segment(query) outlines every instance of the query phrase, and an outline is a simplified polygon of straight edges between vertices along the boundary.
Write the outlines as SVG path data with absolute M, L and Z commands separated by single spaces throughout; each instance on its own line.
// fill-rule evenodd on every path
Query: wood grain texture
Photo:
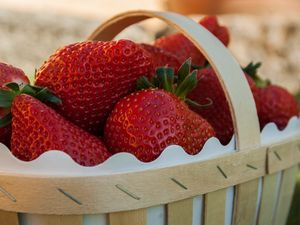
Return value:
M 138 11 L 133 11 L 120 14 L 105 22 L 92 33 L 88 38 L 90 40 L 100 40 L 107 41 L 111 40 L 119 33 L 127 27 L 135 23 L 137 23 L 149 18 L 157 18 L 165 22 L 172 27 L 178 30 L 190 40 L 201 52 L 206 58 L 216 73 L 229 103 L 231 113 L 233 120 L 237 142 L 238 149 L 240 150 L 260 146 L 260 130 L 254 99 L 248 84 L 239 64 L 225 46 L 215 37 L 203 27 L 194 21 L 184 16 L 170 12 L 164 12 L 144 11 L 140 10 Z
M 22 225 L 83 225 L 83 221 L 82 216 L 78 216 L 72 215 L 67 216 L 47 215 L 28 214 L 21 217 L 22 219 Z
M 192 225 L 193 211 L 193 199 L 191 198 L 189 199 L 187 199 L 172 203 L 168 204 L 167 207 L 167 225 Z
M 147 225 L 147 210 L 145 209 L 141 209 L 137 210 L 121 212 L 111 213 L 108 215 L 109 219 L 109 225 Z
M 258 179 L 256 179 L 251 181 L 237 185 L 236 188 L 236 196 L 234 208 L 233 221 L 233 225 L 253 225 L 254 223 L 256 212 L 257 199 L 258 191 Z
M 95 177 L 62 177 L 58 178 L 30 176 L 17 176 L 0 175 L 0 182 L 2 187 L 15 196 L 18 202 L 12 202 L 8 197 L 2 197 L 0 203 L 0 208 L 12 211 L 33 213 L 40 214 L 56 214 L 60 215 L 75 214 L 87 214 L 117 212 L 149 207 L 162 204 L 166 204 L 199 195 L 204 194 L 254 179 L 261 176 L 265 175 L 266 148 L 248 150 L 235 153 L 231 153 L 215 159 L 160 169 L 124 174 Z M 59 187 L 79 202 L 76 202 L 60 192 Z M 171 179 L 175 179 L 188 189 L 184 189 Z M 223 172 L 227 174 L 227 178 L 225 178 L 218 168 L 221 168 Z M 128 192 L 121 191 L 116 187 L 121 187 Z M 256 169 L 251 168 L 246 165 L 254 166 Z
M 274 216 L 274 210 L 276 206 L 277 198 L 278 198 L 276 189 L 279 175 L 277 173 L 273 173 L 275 174 L 267 175 L 263 178 L 263 182 L 262 193 L 260 209 L 258 217 L 258 225 L 272 225 L 272 223 Z
M 290 168 L 283 171 L 281 187 L 280 186 L 280 191 L 278 199 L 278 204 L 276 209 L 274 221 L 273 225 L 285 225 L 288 215 L 293 196 L 296 182 L 296 178 L 298 170 L 298 166 L 295 166 Z
M 204 225 L 220 225 L 225 224 L 225 215 L 226 193 L 226 189 L 222 189 L 217 191 L 209 193 L 204 196 Z
M 298 164 L 300 160 L 300 141 L 299 137 L 297 137 L 293 140 L 289 140 L 269 147 L 268 156 L 268 173 L 274 173 L 288 168 Z
M 13 212 L 9 212 L 1 210 L 0 211 L 0 225 L 19 225 L 18 217 L 17 213 Z

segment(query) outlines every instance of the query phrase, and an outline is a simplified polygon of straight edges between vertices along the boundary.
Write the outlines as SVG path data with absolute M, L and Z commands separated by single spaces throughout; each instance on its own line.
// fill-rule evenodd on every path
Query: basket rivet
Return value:
M 282 161 L 282 159 L 278 152 L 276 151 L 274 151 L 275 156 L 276 156 L 279 161 Z
M 173 182 L 182 188 L 186 190 L 188 189 L 185 185 L 176 179 L 174 178 L 170 178 Z
M 82 205 L 82 203 L 77 199 L 73 196 L 68 193 L 62 189 L 61 188 L 57 188 L 58 191 L 68 198 L 74 202 L 79 205 Z
M 218 164 L 217 167 L 217 168 L 221 174 L 222 174 L 225 179 L 227 179 L 228 178 L 226 174 Z
M 138 200 L 142 199 L 136 195 L 128 190 L 126 188 L 119 184 L 116 184 L 115 187 L 129 196 L 137 200 Z
M 2 187 L 0 185 L 0 191 L 6 196 L 13 202 L 17 202 L 16 198 L 10 193 Z

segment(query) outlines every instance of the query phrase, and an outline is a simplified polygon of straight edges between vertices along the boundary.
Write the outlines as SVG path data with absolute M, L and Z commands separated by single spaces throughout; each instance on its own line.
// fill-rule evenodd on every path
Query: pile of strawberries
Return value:
M 227 100 L 215 73 L 205 58 L 191 42 L 181 34 L 177 33 L 156 39 L 153 45 L 135 43 L 129 40 L 109 41 L 89 41 L 72 44 L 57 50 L 41 67 L 35 75 L 35 84 L 31 85 L 23 71 L 7 64 L 0 63 L 0 141 L 10 147 L 12 153 L 21 160 L 28 161 L 35 159 L 47 150 L 60 150 L 66 152 L 78 163 L 85 166 L 94 166 L 104 161 L 113 154 L 120 152 L 129 152 L 145 163 L 156 159 L 167 146 L 174 144 L 182 146 L 188 154 L 197 154 L 209 138 L 216 136 L 222 144 L 226 144 L 231 140 L 233 133 L 233 124 Z M 291 117 L 300 115 L 295 98 L 286 90 L 261 79 L 257 74 L 258 64 L 250 63 L 244 71 L 255 100 L 261 128 L 273 121 L 280 129 L 284 129 Z M 198 22 L 220 40 L 226 47 L 229 43 L 229 33 L 227 28 L 219 25 L 216 17 L 208 16 Z

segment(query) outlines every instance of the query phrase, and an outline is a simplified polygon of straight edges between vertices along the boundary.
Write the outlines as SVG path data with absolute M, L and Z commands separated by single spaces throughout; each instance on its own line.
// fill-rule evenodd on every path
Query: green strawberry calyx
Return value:
M 52 103 L 58 105 L 62 103 L 62 101 L 50 91 L 49 90 L 48 88 L 44 87 L 35 86 L 28 84 L 23 87 L 16 83 L 13 82 L 5 84 L 6 89 L 0 89 L 0 109 L 4 109 L 10 112 L 7 113 L 7 114 L 0 119 L 0 128 L 4 127 L 11 123 L 12 115 L 10 111 L 14 98 L 19 95 L 23 94 L 27 94 L 32 96 L 40 100 L 41 101 L 47 103 L 45 102 Z
M 140 77 L 137 82 L 137 89 L 139 90 L 151 88 L 158 88 L 163 89 L 175 95 L 186 103 L 195 107 L 202 108 L 206 108 L 212 105 L 213 103 L 211 99 L 207 98 L 207 104 L 200 104 L 186 97 L 189 93 L 196 87 L 198 83 L 197 74 L 197 69 L 192 69 L 193 67 L 191 63 L 191 57 L 182 64 L 178 71 L 176 76 L 173 68 L 167 67 L 160 67 L 156 69 L 156 75 L 150 80 L 145 76 Z
M 272 82 L 268 79 L 263 79 L 258 75 L 257 70 L 261 67 L 262 63 L 260 62 L 256 63 L 250 62 L 247 66 L 242 68 L 243 71 L 247 74 L 253 79 L 257 86 L 258 87 L 262 88 L 270 85 L 271 83 Z

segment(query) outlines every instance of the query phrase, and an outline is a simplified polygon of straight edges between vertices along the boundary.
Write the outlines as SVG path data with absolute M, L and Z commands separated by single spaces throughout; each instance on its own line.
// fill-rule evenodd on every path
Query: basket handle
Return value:
M 194 43 L 195 45 L 207 59 L 214 70 L 215 70 L 230 106 L 230 109 L 233 120 L 235 133 L 237 141 L 237 150 L 249 149 L 260 145 L 260 132 L 258 119 L 254 99 L 248 84 L 239 64 L 224 45 L 213 35 L 204 28 L 194 21 L 184 16 L 170 12 L 161 12 L 140 10 L 138 11 L 132 11 L 123 13 L 116 16 L 107 21 L 97 28 L 88 38 L 90 40 L 98 40 L 107 41 L 111 40 L 124 29 L 131 25 L 150 18 L 157 18 L 162 20 L 172 27 L 178 30 Z

